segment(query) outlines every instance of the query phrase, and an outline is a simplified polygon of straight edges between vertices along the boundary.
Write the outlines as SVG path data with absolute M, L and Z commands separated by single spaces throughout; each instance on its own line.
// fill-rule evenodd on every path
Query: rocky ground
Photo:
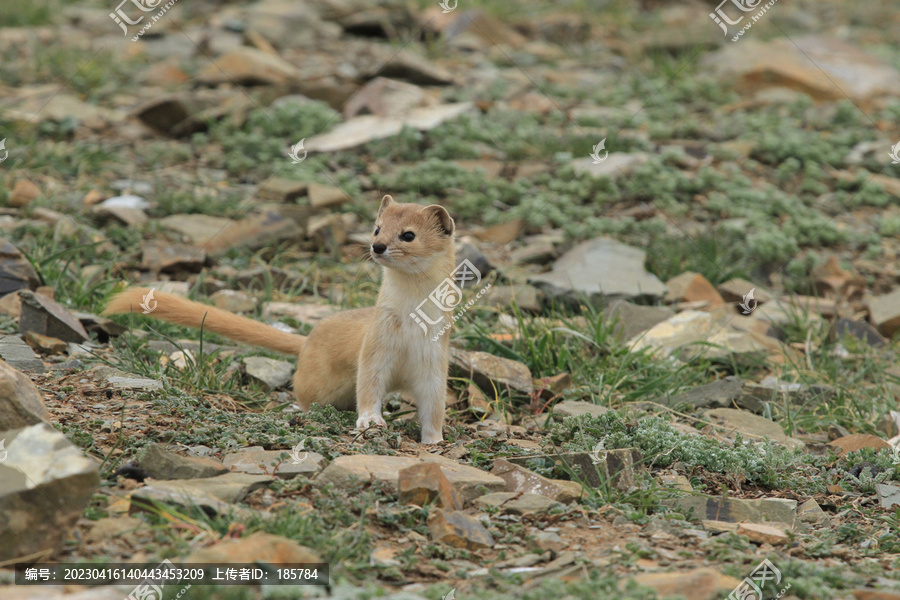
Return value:
M 797 1 L 722 10 L 735 24 L 724 34 L 705 3 L 622 0 L 564 3 L 180 0 L 172 5 L 59 0 L 4 0 L 0 10 L 0 553 L 0 598 L 122 599 L 135 586 L 14 586 L 14 563 L 254 562 L 330 564 L 329 586 L 164 586 L 164 598 L 641 599 L 666 597 L 900 600 L 900 345 L 900 13 L 888 2 Z M 451 332 L 454 351 L 443 444 L 423 447 L 407 400 L 393 397 L 386 431 L 354 431 L 355 414 L 320 408 L 301 414 L 291 401 L 291 359 L 143 317 L 97 317 L 108 297 L 129 282 L 182 295 L 302 333 L 333 311 L 373 304 L 380 276 L 365 251 L 377 203 L 386 192 L 401 201 L 444 204 L 456 219 L 460 252 L 484 277 L 463 299 L 476 299 Z

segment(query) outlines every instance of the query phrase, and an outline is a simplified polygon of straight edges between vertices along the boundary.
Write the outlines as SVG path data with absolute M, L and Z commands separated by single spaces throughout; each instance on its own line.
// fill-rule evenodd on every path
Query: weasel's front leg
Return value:
M 413 384 L 413 390 L 417 403 L 417 412 L 421 427 L 421 444 L 434 444 L 443 441 L 442 430 L 445 415 L 446 393 L 446 378 L 437 376 L 428 376 Z
M 373 426 L 386 427 L 386 422 L 382 415 L 382 403 L 387 391 L 387 380 L 390 370 L 390 357 L 385 356 L 376 349 L 368 347 L 368 344 L 364 343 L 359 362 L 356 387 L 358 419 L 356 425 L 360 430 Z

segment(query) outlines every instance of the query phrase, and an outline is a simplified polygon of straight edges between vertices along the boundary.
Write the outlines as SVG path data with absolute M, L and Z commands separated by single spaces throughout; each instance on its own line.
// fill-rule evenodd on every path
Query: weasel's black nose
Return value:
M 383 244 L 372 244 L 372 249 L 375 253 L 380 255 L 384 253 L 387 247 Z

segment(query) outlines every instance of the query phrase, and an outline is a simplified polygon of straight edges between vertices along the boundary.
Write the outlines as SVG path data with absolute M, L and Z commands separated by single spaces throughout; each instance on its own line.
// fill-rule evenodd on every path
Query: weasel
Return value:
M 385 427 L 381 404 L 388 393 L 405 392 L 416 401 L 422 444 L 441 443 L 445 408 L 449 355 L 449 335 L 435 336 L 451 322 L 451 310 L 442 303 L 426 301 L 439 289 L 446 289 L 455 268 L 454 221 L 444 207 L 395 202 L 388 194 L 381 201 L 369 250 L 372 259 L 382 267 L 383 277 L 375 307 L 341 311 L 318 322 L 308 336 L 287 333 L 257 321 L 170 294 L 155 292 L 156 306 L 149 315 L 169 322 L 208 330 L 240 342 L 298 355 L 298 367 L 293 379 L 293 391 L 300 407 L 307 411 L 313 403 L 330 404 L 341 410 L 358 410 L 357 428 Z M 131 313 L 151 290 L 134 286 L 112 297 L 103 315 Z

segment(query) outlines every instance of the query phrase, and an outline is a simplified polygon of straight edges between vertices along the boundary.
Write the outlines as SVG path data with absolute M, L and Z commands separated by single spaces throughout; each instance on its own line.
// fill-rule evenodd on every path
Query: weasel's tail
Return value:
M 306 337 L 288 333 L 265 324 L 171 294 L 156 291 L 144 288 L 132 287 L 114 296 L 103 311 L 102 315 L 123 314 L 134 312 L 145 312 L 149 316 L 180 325 L 203 329 L 220 334 L 233 340 L 290 354 L 298 354 L 305 343 Z

